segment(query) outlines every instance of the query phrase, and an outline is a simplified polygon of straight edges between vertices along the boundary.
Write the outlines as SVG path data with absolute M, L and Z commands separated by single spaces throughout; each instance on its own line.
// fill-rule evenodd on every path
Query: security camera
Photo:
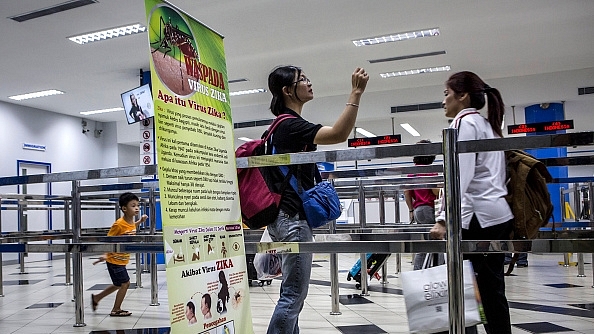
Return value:
M 95 129 L 94 134 L 95 137 L 98 138 L 100 137 L 103 131 L 102 129 Z
M 84 134 L 90 131 L 89 129 L 83 128 L 82 131 L 83 135 Z

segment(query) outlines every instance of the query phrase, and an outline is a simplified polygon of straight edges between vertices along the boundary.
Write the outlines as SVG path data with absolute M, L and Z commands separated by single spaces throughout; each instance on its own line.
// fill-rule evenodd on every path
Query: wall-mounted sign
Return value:
M 33 144 L 29 143 L 23 143 L 23 149 L 32 150 L 42 151 L 46 151 L 46 145 Z
M 524 124 L 512 125 L 508 126 L 508 134 L 534 133 L 539 132 L 547 132 L 563 130 L 572 129 L 574 128 L 574 124 L 573 120 L 561 120 L 559 121 L 542 122 L 536 123 Z
M 395 135 L 388 135 L 375 137 L 361 138 L 348 139 L 348 147 L 355 147 L 375 145 L 381 145 L 401 143 L 401 134 Z

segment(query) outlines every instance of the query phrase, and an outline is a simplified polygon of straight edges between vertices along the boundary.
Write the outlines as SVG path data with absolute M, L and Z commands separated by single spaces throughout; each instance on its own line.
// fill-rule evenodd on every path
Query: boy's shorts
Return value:
M 125 283 L 129 282 L 130 280 L 129 276 L 127 272 L 126 266 L 122 265 L 118 265 L 107 262 L 106 262 L 108 270 L 109 273 L 112 280 L 113 285 L 118 287 Z

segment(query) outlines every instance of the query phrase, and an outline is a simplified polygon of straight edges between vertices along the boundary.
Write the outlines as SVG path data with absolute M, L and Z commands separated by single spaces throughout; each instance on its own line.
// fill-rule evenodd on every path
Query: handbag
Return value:
M 341 204 L 337 193 L 332 184 L 324 180 L 323 182 L 316 164 L 315 167 L 315 178 L 317 182 L 313 188 L 304 191 L 300 181 L 299 182 L 293 174 L 289 182 L 302 201 L 307 223 L 313 228 L 324 226 L 329 222 L 338 218 L 341 214 Z M 285 177 L 289 171 L 288 166 L 279 166 Z
M 402 287 L 408 319 L 410 333 L 435 333 L 449 330 L 448 286 L 447 265 L 440 265 L 426 269 L 404 272 L 402 274 Z M 471 262 L 465 259 L 463 263 L 465 319 L 465 328 L 482 323 L 480 312 L 481 307 L 475 280 Z M 434 257 L 429 253 L 426 258 L 424 266 L 430 266 L 431 261 L 426 259 Z

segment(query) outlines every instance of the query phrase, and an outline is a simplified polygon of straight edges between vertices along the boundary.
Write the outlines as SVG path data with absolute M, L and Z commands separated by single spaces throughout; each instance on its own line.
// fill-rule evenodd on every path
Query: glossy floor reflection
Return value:
M 71 333 L 116 334 L 169 334 L 169 323 L 165 271 L 158 272 L 158 306 L 151 306 L 150 273 L 142 274 L 143 288 L 130 289 L 122 307 L 132 312 L 132 316 L 117 318 L 109 317 L 114 295 L 105 298 L 100 304 L 96 312 L 92 312 L 90 305 L 90 295 L 110 282 L 105 266 L 92 266 L 93 257 L 85 257 L 83 261 L 84 273 L 85 327 L 73 327 L 75 320 L 73 297 L 73 287 L 65 284 L 65 268 L 63 259 L 25 264 L 28 274 L 19 274 L 19 265 L 5 263 L 3 269 L 4 297 L 0 297 L 0 334 Z M 514 276 L 506 277 L 507 293 L 510 304 L 513 333 L 575 333 L 594 334 L 594 294 L 592 275 L 591 254 L 586 255 L 585 277 L 577 277 L 577 268 L 560 266 L 563 255 L 539 255 L 529 254 L 529 267 L 514 268 Z M 396 255 L 388 259 L 387 284 L 383 285 L 376 278 L 369 283 L 369 296 L 361 297 L 353 281 L 346 281 L 347 272 L 359 256 L 349 254 L 339 256 L 340 315 L 330 315 L 331 309 L 328 255 L 316 255 L 309 292 L 300 320 L 301 334 L 380 333 L 409 333 L 399 274 L 395 272 Z M 254 333 L 265 333 L 279 292 L 280 280 L 273 280 L 271 285 L 255 286 L 250 287 Z M 411 270 L 411 255 L 402 255 L 402 270 Z M 132 262 L 128 268 L 134 286 L 136 276 Z M 479 333 L 484 333 L 483 327 L 479 326 Z

